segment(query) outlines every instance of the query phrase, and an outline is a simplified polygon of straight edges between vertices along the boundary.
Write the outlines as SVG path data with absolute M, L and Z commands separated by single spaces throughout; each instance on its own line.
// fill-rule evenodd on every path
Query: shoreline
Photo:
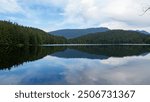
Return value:
M 39 45 L 42 46 L 150 46 L 150 44 L 42 44 L 44 45 Z

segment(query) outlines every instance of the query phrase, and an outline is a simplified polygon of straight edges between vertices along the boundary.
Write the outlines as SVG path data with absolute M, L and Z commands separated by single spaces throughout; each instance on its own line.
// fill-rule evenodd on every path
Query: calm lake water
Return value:
M 94 46 L 58 46 L 24 47 L 19 48 L 6 46 L 0 47 L 0 84 L 6 84 L 6 85 L 10 84 L 21 85 L 19 84 L 28 85 L 44 85 L 42 84 L 51 85 L 71 85 L 69 84 L 78 85 L 82 84 L 87 85 L 93 84 L 96 85 L 105 85 L 103 84 L 110 85 L 132 85 L 136 84 L 137 85 L 146 84 L 150 85 L 150 46 L 124 46 L 114 46 L 110 45 L 104 46 Z

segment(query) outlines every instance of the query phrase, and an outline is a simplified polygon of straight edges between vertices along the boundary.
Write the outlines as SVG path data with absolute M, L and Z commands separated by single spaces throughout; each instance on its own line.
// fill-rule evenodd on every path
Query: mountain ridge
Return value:
M 70 43 L 81 44 L 79 43 L 84 44 L 130 44 L 128 43 L 133 44 L 149 44 L 150 42 L 150 35 L 144 34 L 139 32 L 133 31 L 117 30 L 112 30 L 105 32 L 101 32 L 90 34 L 89 34 L 75 38 L 71 39 L 69 39 L 69 40 Z
M 93 33 L 99 33 L 104 32 L 113 31 L 113 29 L 112 30 L 106 27 L 100 27 L 98 28 L 93 28 L 79 29 L 65 29 L 57 30 L 49 32 L 48 33 L 53 35 L 62 36 L 68 39 L 76 38 L 82 36 Z M 150 33 L 144 30 L 122 30 L 124 31 L 130 31 L 137 32 L 143 34 L 149 35 Z M 115 29 L 114 30 L 118 30 L 119 32 L 119 29 Z M 121 30 L 123 29 L 120 29 Z
M 63 36 L 69 39 L 71 38 L 75 38 L 81 36 L 91 33 L 104 32 L 111 30 L 110 29 L 105 27 L 101 27 L 99 28 L 93 28 L 79 29 L 63 29 L 49 32 L 49 34 L 60 36 Z

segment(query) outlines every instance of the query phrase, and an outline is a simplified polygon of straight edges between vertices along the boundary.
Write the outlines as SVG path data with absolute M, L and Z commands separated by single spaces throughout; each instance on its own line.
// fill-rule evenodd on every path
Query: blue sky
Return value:
M 46 31 L 50 31 L 59 29 L 78 28 L 100 27 L 107 27 L 111 29 L 124 29 L 128 30 L 131 29 L 136 30 L 136 29 L 149 31 L 150 33 L 150 11 L 149 11 L 145 14 L 141 16 L 146 8 L 150 6 L 150 0 L 0 0 L 0 19 L 3 20 L 9 20 L 15 22 L 16 22 L 22 25 L 36 27 L 42 29 Z

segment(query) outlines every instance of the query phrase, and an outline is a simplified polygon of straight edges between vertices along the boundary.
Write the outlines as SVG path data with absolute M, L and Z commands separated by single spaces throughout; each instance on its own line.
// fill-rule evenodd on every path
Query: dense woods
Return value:
M 39 29 L 34 28 L 30 27 L 26 27 L 18 25 L 17 23 L 13 23 L 8 21 L 0 21 L 0 44 L 3 45 L 16 45 L 20 44 L 27 45 L 32 45 L 47 44 L 62 43 L 66 43 L 66 39 L 64 37 L 54 36 L 47 33 Z
M 125 44 L 123 43 L 138 44 L 136 43 L 141 44 L 147 44 L 149 43 L 150 45 L 150 35 L 143 34 L 135 31 L 131 31 L 117 30 L 113 30 L 109 31 L 100 33 L 90 34 L 76 38 L 72 39 L 69 39 L 69 42 L 72 43 L 77 43 L 88 44 L 86 43 L 91 44 Z
M 0 45 L 31 45 L 50 44 L 63 44 L 67 43 L 86 44 L 126 44 L 124 43 L 133 44 L 150 44 L 150 35 L 141 33 L 139 32 L 133 31 L 115 30 L 111 30 L 104 32 L 93 33 L 81 36 L 76 38 L 70 39 L 66 39 L 65 37 L 52 35 L 47 33 L 42 30 L 35 28 L 30 27 L 26 27 L 16 24 L 18 23 L 13 23 L 9 21 L 0 21 Z

